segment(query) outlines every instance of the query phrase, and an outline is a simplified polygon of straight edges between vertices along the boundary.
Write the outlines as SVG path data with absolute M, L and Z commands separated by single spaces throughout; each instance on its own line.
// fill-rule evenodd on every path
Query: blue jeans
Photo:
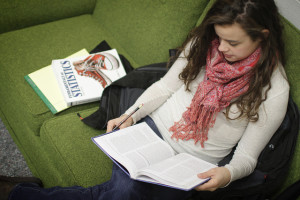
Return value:
M 126 174 L 116 165 L 114 163 L 112 170 L 112 176 L 110 180 L 102 184 L 87 188 L 82 187 L 78 186 L 68 187 L 64 187 L 42 188 L 35 184 L 31 183 L 23 183 L 16 186 L 13 190 L 10 195 L 9 200 L 145 200 L 156 199 L 154 200 L 165 199 L 179 200 L 189 198 L 195 191 L 184 191 L 156 185 L 133 180 Z M 161 136 L 154 122 L 150 117 L 146 117 L 141 121 L 145 121 L 161 138 Z

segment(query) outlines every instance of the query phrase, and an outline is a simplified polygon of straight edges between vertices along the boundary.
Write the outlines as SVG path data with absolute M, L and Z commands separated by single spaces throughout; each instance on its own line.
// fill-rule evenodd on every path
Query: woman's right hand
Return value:
M 112 131 L 114 127 L 118 126 L 121 121 L 125 119 L 128 115 L 125 114 L 119 117 L 108 121 L 107 125 L 107 129 L 106 132 L 110 132 Z M 121 129 L 122 129 L 132 125 L 133 123 L 133 119 L 134 118 L 130 117 L 118 128 Z

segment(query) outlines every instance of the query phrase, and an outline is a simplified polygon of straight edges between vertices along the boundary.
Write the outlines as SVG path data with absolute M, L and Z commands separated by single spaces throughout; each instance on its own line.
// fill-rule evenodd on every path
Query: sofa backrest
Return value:
M 284 27 L 284 39 L 286 54 L 287 64 L 286 62 L 285 68 L 291 88 L 291 93 L 296 104 L 300 107 L 300 31 L 288 21 L 284 18 L 282 16 L 282 20 Z
M 287 20 L 282 17 L 282 21 L 284 26 L 284 38 L 287 62 L 285 66 L 285 70 L 290 84 L 290 92 L 299 109 L 300 107 L 300 31 Z M 300 179 L 300 170 L 299 172 L 300 166 L 300 137 L 298 136 L 296 147 L 291 165 L 286 179 L 283 185 L 282 189 L 286 188 L 295 182 Z
M 168 50 L 179 46 L 186 38 L 189 31 L 196 25 L 197 21 L 201 15 L 209 0 L 124 0 L 116 0 L 112 1 L 104 0 L 97 0 L 95 9 L 93 15 L 94 19 L 106 30 L 108 34 L 115 38 L 131 57 L 133 57 L 136 62 L 139 66 L 154 63 L 167 61 L 168 57 Z
M 95 0 L 41 0 L 20 0 L 22 1 L 14 0 L 4 0 L 0 2 L 0 33 L 2 33 L 27 27 L 66 18 L 80 15 L 89 13 L 90 14 L 92 13 L 95 6 Z

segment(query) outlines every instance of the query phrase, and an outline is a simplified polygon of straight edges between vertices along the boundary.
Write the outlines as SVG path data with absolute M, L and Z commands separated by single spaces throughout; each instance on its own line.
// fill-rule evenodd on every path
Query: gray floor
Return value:
M 5 127 L 1 119 L 0 120 L 0 175 L 13 176 L 32 176 L 31 172 L 27 166 L 26 162 L 23 157 L 15 143 L 13 141 L 9 133 Z

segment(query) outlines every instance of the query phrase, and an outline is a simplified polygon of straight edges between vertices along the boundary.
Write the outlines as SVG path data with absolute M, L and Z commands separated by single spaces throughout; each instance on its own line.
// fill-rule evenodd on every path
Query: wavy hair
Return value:
M 182 51 L 189 41 L 192 41 L 191 49 L 187 56 L 188 64 L 180 74 L 179 78 L 183 80 L 186 86 L 186 89 L 189 90 L 189 84 L 196 78 L 202 67 L 206 65 L 206 57 L 211 45 L 211 41 L 217 37 L 214 29 L 214 25 L 233 25 L 234 23 L 238 23 L 253 41 L 261 40 L 260 44 L 262 51 L 260 58 L 253 70 L 254 74 L 250 82 L 250 86 L 247 92 L 242 95 L 233 102 L 226 109 L 225 115 L 229 119 L 229 112 L 231 105 L 236 104 L 240 112 L 238 118 L 244 116 L 253 121 L 257 121 L 259 117 L 258 110 L 262 102 L 266 100 L 267 94 L 271 87 L 271 76 L 274 70 L 279 63 L 285 64 L 284 47 L 282 39 L 282 32 L 283 28 L 281 24 L 277 8 L 273 0 L 217 0 L 208 12 L 201 25 L 192 30 L 187 39 L 180 49 Z M 261 31 L 265 29 L 269 30 L 269 33 L 267 37 Z M 267 89 L 263 94 L 263 90 L 267 85 Z

